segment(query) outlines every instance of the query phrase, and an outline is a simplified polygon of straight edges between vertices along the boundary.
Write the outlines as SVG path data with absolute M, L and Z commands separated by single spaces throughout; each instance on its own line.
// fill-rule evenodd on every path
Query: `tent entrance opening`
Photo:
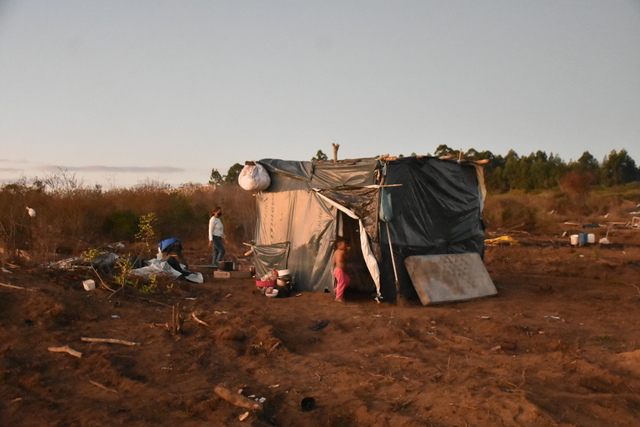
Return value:
M 346 238 L 351 248 L 350 255 L 347 265 L 347 272 L 351 279 L 351 284 L 350 289 L 361 292 L 375 291 L 375 284 L 367 267 L 364 259 L 361 247 L 359 224 L 357 220 L 351 218 L 342 212 L 338 212 L 338 234 Z

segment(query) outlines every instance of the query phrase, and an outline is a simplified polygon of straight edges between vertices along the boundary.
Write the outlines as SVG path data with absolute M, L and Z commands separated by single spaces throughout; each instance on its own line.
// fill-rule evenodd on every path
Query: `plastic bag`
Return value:
M 271 183 L 269 175 L 265 168 L 259 164 L 251 162 L 247 162 L 243 168 L 238 178 L 238 183 L 244 190 L 251 191 L 262 191 L 267 189 Z

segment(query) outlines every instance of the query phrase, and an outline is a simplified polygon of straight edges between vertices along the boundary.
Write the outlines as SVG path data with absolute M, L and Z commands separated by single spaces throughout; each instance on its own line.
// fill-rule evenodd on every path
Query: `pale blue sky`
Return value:
M 320 149 L 331 155 L 331 142 L 340 143 L 340 158 L 371 157 L 381 154 L 433 153 L 440 143 L 455 148 L 485 150 L 504 155 L 512 148 L 522 155 L 541 150 L 560 155 L 566 162 L 589 150 L 599 161 L 612 150 L 626 149 L 640 165 L 640 0 L 415 0 L 381 1 L 319 0 L 315 1 L 115 0 L 0 0 L 0 182 L 45 176 L 60 168 L 76 174 L 86 185 L 129 186 L 151 179 L 176 186 L 188 182 L 207 183 L 212 167 L 224 174 L 232 164 L 268 157 L 307 161 Z

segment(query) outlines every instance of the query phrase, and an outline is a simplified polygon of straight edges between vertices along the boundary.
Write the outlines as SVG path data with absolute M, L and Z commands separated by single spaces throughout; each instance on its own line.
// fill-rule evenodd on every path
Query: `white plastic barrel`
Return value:
M 587 236 L 587 242 L 590 244 L 594 244 L 595 242 L 595 234 L 591 233 L 590 232 Z
M 574 234 L 570 236 L 570 241 L 572 246 L 577 246 L 579 241 L 579 236 L 578 234 Z

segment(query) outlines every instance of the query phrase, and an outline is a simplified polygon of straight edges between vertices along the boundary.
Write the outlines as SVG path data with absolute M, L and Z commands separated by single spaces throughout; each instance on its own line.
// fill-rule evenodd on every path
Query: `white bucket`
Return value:
M 590 244 L 594 244 L 595 242 L 595 234 L 591 233 L 590 232 L 587 236 L 587 242 Z
M 570 236 L 570 241 L 572 246 L 577 246 L 579 242 L 579 235 L 577 234 L 575 234 Z
M 85 290 L 90 291 L 95 289 L 95 281 L 91 279 L 87 279 L 89 280 L 85 280 L 82 282 Z

